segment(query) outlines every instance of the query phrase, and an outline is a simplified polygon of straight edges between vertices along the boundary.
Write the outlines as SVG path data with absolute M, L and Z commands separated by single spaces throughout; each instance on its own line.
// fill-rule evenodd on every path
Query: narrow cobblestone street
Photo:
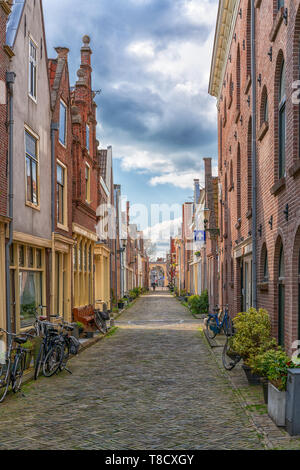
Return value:
M 9 397 L 0 407 L 0 449 L 105 449 L 109 450 L 144 449 L 261 449 L 262 445 L 256 431 L 250 424 L 247 417 L 236 399 L 232 389 L 216 365 L 199 330 L 199 320 L 193 319 L 186 309 L 168 293 L 158 292 L 142 297 L 116 321 L 118 329 L 112 336 L 106 338 L 87 350 L 71 361 L 70 366 L 73 376 L 65 372 L 50 379 L 41 378 L 38 382 L 25 385 L 23 396 Z

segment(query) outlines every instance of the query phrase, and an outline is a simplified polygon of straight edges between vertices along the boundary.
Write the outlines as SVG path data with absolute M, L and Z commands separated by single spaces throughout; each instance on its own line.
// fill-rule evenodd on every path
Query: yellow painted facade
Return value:
M 0 300 L 0 327 L 6 328 L 6 284 L 5 261 L 5 238 L 6 226 L 5 222 L 0 220 L 0 289 L 1 293 Z
M 108 247 L 103 244 L 96 244 L 94 252 L 95 262 L 95 304 L 96 308 L 102 309 L 104 303 L 106 303 L 108 308 L 111 308 L 110 289 L 110 251 Z

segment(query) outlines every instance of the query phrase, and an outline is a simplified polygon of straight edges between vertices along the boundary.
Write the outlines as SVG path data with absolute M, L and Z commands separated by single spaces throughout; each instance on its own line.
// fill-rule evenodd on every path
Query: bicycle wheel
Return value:
M 7 364 L 0 364 L 0 404 L 4 400 L 7 393 L 10 381 L 10 375 L 9 371 L 10 367 L 10 363 L 5 363 Z
M 233 326 L 231 318 L 228 315 L 223 322 L 223 326 L 224 334 L 227 336 L 232 336 L 233 332 Z
M 44 349 L 44 344 L 42 343 L 39 350 L 36 360 L 35 367 L 34 376 L 34 380 L 38 380 L 37 379 L 40 373 L 41 369 L 42 361 L 43 361 Z
M 16 393 L 20 390 L 22 382 L 23 375 L 25 364 L 24 358 L 22 354 L 15 356 L 15 360 L 13 365 L 12 374 L 12 389 L 14 393 Z
M 226 370 L 232 370 L 240 360 L 242 358 L 241 357 L 237 355 L 232 353 L 231 348 L 230 336 L 227 336 L 225 344 L 223 350 L 222 355 L 222 359 L 223 365 Z
M 215 317 L 214 316 L 210 316 L 207 321 L 206 326 L 207 335 L 210 339 L 214 339 L 217 334 L 218 330 L 218 328 Z
M 54 343 L 50 348 L 47 354 L 43 363 L 43 373 L 45 377 L 50 377 L 56 373 L 60 366 L 63 359 L 64 352 L 63 345 L 60 343 Z
M 99 331 L 104 334 L 107 332 L 107 328 L 106 321 L 102 319 L 98 313 L 95 313 L 95 323 Z
M 70 355 L 70 350 L 69 343 L 65 340 L 63 347 L 63 355 L 61 359 L 61 363 L 59 367 L 60 371 L 61 370 L 65 369 L 67 363 Z

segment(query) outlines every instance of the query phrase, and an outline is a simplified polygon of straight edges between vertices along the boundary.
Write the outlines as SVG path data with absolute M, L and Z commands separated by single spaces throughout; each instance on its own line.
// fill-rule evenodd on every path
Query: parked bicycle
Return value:
M 10 385 L 11 385 L 13 393 L 16 393 L 20 390 L 22 382 L 23 374 L 25 368 L 27 349 L 21 346 L 26 343 L 29 337 L 33 336 L 28 333 L 24 333 L 25 338 L 12 333 L 10 333 L 4 329 L 0 328 L 0 331 L 6 334 L 7 336 L 8 347 L 3 364 L 0 364 L 0 404 L 4 400 Z M 14 347 L 13 343 L 17 343 L 17 347 Z
M 37 380 L 41 370 L 46 377 L 52 376 L 58 369 L 60 365 L 63 358 L 64 352 L 62 344 L 58 337 L 59 337 L 59 333 L 56 325 L 48 321 L 39 319 L 37 321 L 40 327 L 43 331 L 42 336 L 41 334 L 42 339 L 39 350 L 37 355 L 34 374 L 34 379 Z M 51 317 L 57 317 L 56 315 L 54 316 Z
M 60 340 L 63 347 L 63 356 L 59 368 L 60 371 L 65 370 L 71 374 L 73 373 L 67 368 L 67 363 L 71 355 L 77 355 L 80 347 L 80 343 L 78 339 L 71 335 L 71 333 L 75 328 L 69 323 L 63 320 L 59 325 L 61 329 L 58 339 Z
M 232 338 L 234 334 L 234 330 L 233 328 L 231 334 L 226 336 L 226 341 L 224 345 L 222 355 L 222 359 L 223 365 L 226 370 L 232 370 L 238 363 L 241 359 L 241 356 L 240 356 L 233 351 L 232 346 Z
M 220 313 L 220 307 L 216 306 L 213 310 L 214 310 L 214 314 L 208 314 L 206 325 L 206 332 L 209 339 L 214 339 L 216 335 L 221 333 L 222 329 L 223 329 L 225 335 L 228 336 L 232 333 L 232 323 L 231 319 L 229 315 L 228 305 L 225 305 L 223 310 Z

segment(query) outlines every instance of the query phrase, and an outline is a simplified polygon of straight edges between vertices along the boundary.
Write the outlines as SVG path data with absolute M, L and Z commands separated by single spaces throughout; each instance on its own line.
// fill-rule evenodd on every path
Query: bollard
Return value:
M 290 435 L 300 435 L 300 369 L 288 369 L 287 383 L 286 406 L 286 424 L 287 430 Z

